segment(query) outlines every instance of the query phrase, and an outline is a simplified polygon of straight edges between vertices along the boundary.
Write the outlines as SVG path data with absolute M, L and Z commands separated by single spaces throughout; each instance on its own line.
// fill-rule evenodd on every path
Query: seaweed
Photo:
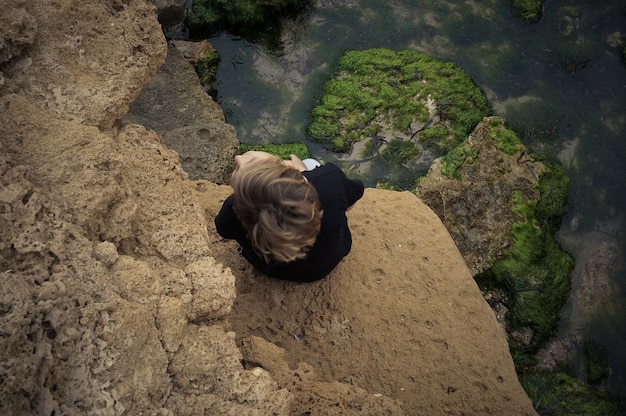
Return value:
M 418 150 L 413 143 L 405 141 L 397 140 L 391 140 L 386 148 L 382 152 L 383 157 L 390 163 L 395 166 L 402 165 L 413 159 L 418 154 Z
M 542 12 L 543 0 L 513 0 L 513 7 L 517 14 L 524 20 L 530 23 L 534 23 L 539 21 L 542 16 Z
M 259 151 L 264 151 L 274 155 L 282 159 L 289 159 L 291 154 L 294 154 L 301 159 L 310 158 L 310 153 L 305 143 L 301 142 L 292 142 L 294 143 L 264 144 L 252 144 L 240 143 L 240 153 L 252 150 Z
M 504 119 L 496 118 L 492 118 L 490 122 L 490 129 L 491 137 L 496 143 L 496 148 L 501 151 L 509 155 L 514 155 L 520 151 L 523 147 L 523 145 L 515 132 L 505 126 Z
M 510 302 L 507 318 L 511 335 L 509 344 L 516 366 L 520 369 L 532 363 L 531 356 L 553 335 L 560 317 L 560 311 L 569 296 L 570 284 L 569 276 L 574 266 L 574 261 L 571 255 L 565 252 L 555 240 L 554 236 L 565 208 L 569 181 L 560 165 L 544 161 L 548 169 L 540 178 L 538 186 L 540 197 L 538 202 L 524 200 L 519 192 L 515 192 L 513 211 L 519 219 L 513 223 L 510 232 L 513 243 L 511 248 L 505 252 L 504 256 L 496 261 L 488 274 L 500 286 L 506 288 Z M 532 335 L 527 337 L 529 328 Z
M 219 55 L 216 51 L 213 50 L 200 56 L 198 60 L 195 65 L 195 70 L 202 85 L 208 87 L 215 82 L 217 70 L 219 64 L 221 59 Z
M 393 51 L 388 49 L 379 48 L 360 51 L 348 51 L 337 62 L 333 76 L 325 85 L 318 104 L 311 111 L 312 120 L 308 127 L 308 132 L 312 139 L 321 143 L 332 151 L 340 152 L 347 151 L 352 143 L 379 133 L 382 129 L 391 127 L 400 136 L 410 131 L 412 123 L 421 123 L 425 126 L 433 126 L 413 133 L 418 142 L 423 135 L 426 139 L 423 144 L 444 153 L 461 143 L 489 111 L 487 100 L 481 90 L 461 68 L 452 62 L 441 61 L 414 50 Z M 427 106 L 428 101 L 436 108 L 437 114 L 431 114 L 432 109 Z
M 613 394 L 607 393 L 590 388 L 564 372 L 551 372 L 545 369 L 537 369 L 519 375 L 520 382 L 533 403 L 535 408 L 539 414 L 582 414 L 592 416 L 616 416 L 623 415 L 626 410 L 626 404 L 623 397 L 619 397 Z
M 460 177 L 457 171 L 464 163 L 472 163 L 475 159 L 477 155 L 476 150 L 463 143 L 450 151 L 442 158 L 441 165 L 441 170 L 442 174 L 452 178 L 458 178 Z

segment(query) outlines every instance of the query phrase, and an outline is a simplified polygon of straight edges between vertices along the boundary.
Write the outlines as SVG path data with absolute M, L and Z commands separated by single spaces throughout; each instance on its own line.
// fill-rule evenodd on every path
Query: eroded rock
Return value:
M 426 177 L 421 180 L 415 192 L 440 218 L 452 236 L 474 277 L 489 269 L 511 244 L 510 228 L 518 218 L 512 210 L 514 203 L 514 192 L 520 192 L 524 201 L 538 201 L 540 196 L 536 186 L 545 166 L 539 161 L 535 160 L 521 147 L 511 155 L 498 149 L 496 140 L 492 136 L 492 128 L 502 128 L 503 120 L 499 118 L 486 117 L 475 129 L 466 142 L 467 152 L 466 161 L 455 172 L 456 177 L 442 171 L 442 159 L 435 160 Z M 493 127 L 489 124 L 493 121 L 500 127 Z
M 155 9 L 152 4 L 143 0 L 89 2 L 80 2 L 69 0 L 41 3 L 8 0 L 3 6 L 3 10 L 19 10 L 23 27 L 18 30 L 27 45 L 33 37 L 32 32 L 36 30 L 36 41 L 29 46 L 29 53 L 15 56 L 3 69 L 5 83 L 0 88 L 0 95 L 12 92 L 27 96 L 33 104 L 62 118 L 72 117 L 79 123 L 108 129 L 127 112 L 130 104 L 134 101 L 164 58 L 165 40 L 160 26 L 154 17 Z M 15 17 L 11 14 L 6 18 L 11 20 Z

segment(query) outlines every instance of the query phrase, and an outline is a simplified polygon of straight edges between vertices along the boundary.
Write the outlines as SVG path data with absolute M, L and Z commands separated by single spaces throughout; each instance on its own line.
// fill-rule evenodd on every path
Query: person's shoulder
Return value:
M 320 167 L 323 167 L 329 170 L 337 170 L 341 171 L 341 168 L 337 165 L 331 162 L 327 163 L 326 163 Z
M 330 162 L 325 162 L 314 168 L 310 170 L 305 171 L 308 172 L 313 172 L 323 170 L 327 170 L 340 169 L 339 166 L 334 163 Z
M 303 172 L 306 176 L 310 176 L 314 177 L 317 176 L 321 176 L 333 173 L 339 173 L 344 174 L 340 167 L 334 164 L 329 162 L 317 167 L 312 170 Z

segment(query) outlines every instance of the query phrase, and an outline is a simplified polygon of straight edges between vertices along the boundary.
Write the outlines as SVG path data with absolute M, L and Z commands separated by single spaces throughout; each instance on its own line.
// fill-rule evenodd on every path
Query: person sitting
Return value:
M 280 279 L 307 282 L 318 280 L 327 276 L 351 250 L 352 240 L 345 213 L 363 196 L 364 186 L 361 181 L 349 179 L 338 166 L 331 163 L 320 165 L 314 162 L 312 170 L 308 170 L 304 162 L 294 155 L 286 162 L 266 152 L 250 151 L 235 157 L 235 168 L 231 180 L 233 194 L 227 198 L 215 219 L 216 230 L 223 238 L 236 240 L 242 248 L 242 255 L 258 270 L 268 276 Z

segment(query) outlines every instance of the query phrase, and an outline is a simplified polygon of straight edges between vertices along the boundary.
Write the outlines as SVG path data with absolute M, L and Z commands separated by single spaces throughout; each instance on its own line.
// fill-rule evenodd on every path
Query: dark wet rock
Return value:
M 191 1 L 185 0 L 152 0 L 157 9 L 158 20 L 165 29 L 171 27 L 175 26 L 183 22 L 187 11 L 190 6 Z
M 573 268 L 573 260 L 555 241 L 554 236 L 564 210 L 569 182 L 561 166 L 548 161 L 539 161 L 525 149 L 514 132 L 507 128 L 503 118 L 487 116 L 476 128 L 467 141 L 434 162 L 427 176 L 421 180 L 416 193 L 443 221 L 480 286 L 488 294 L 495 289 L 504 289 L 506 294 L 506 327 L 512 352 L 518 369 L 533 364 L 532 354 L 540 349 L 553 334 L 560 317 L 560 310 L 567 300 L 570 287 L 569 273 Z
M 235 130 L 231 125 L 226 124 L 222 109 L 203 89 L 194 68 L 180 50 L 170 43 L 165 64 L 160 69 L 127 114 L 125 121 L 141 124 L 157 132 L 165 144 L 180 154 L 182 166 L 192 179 L 204 179 L 218 183 L 228 183 L 233 167 L 233 161 L 239 145 Z

